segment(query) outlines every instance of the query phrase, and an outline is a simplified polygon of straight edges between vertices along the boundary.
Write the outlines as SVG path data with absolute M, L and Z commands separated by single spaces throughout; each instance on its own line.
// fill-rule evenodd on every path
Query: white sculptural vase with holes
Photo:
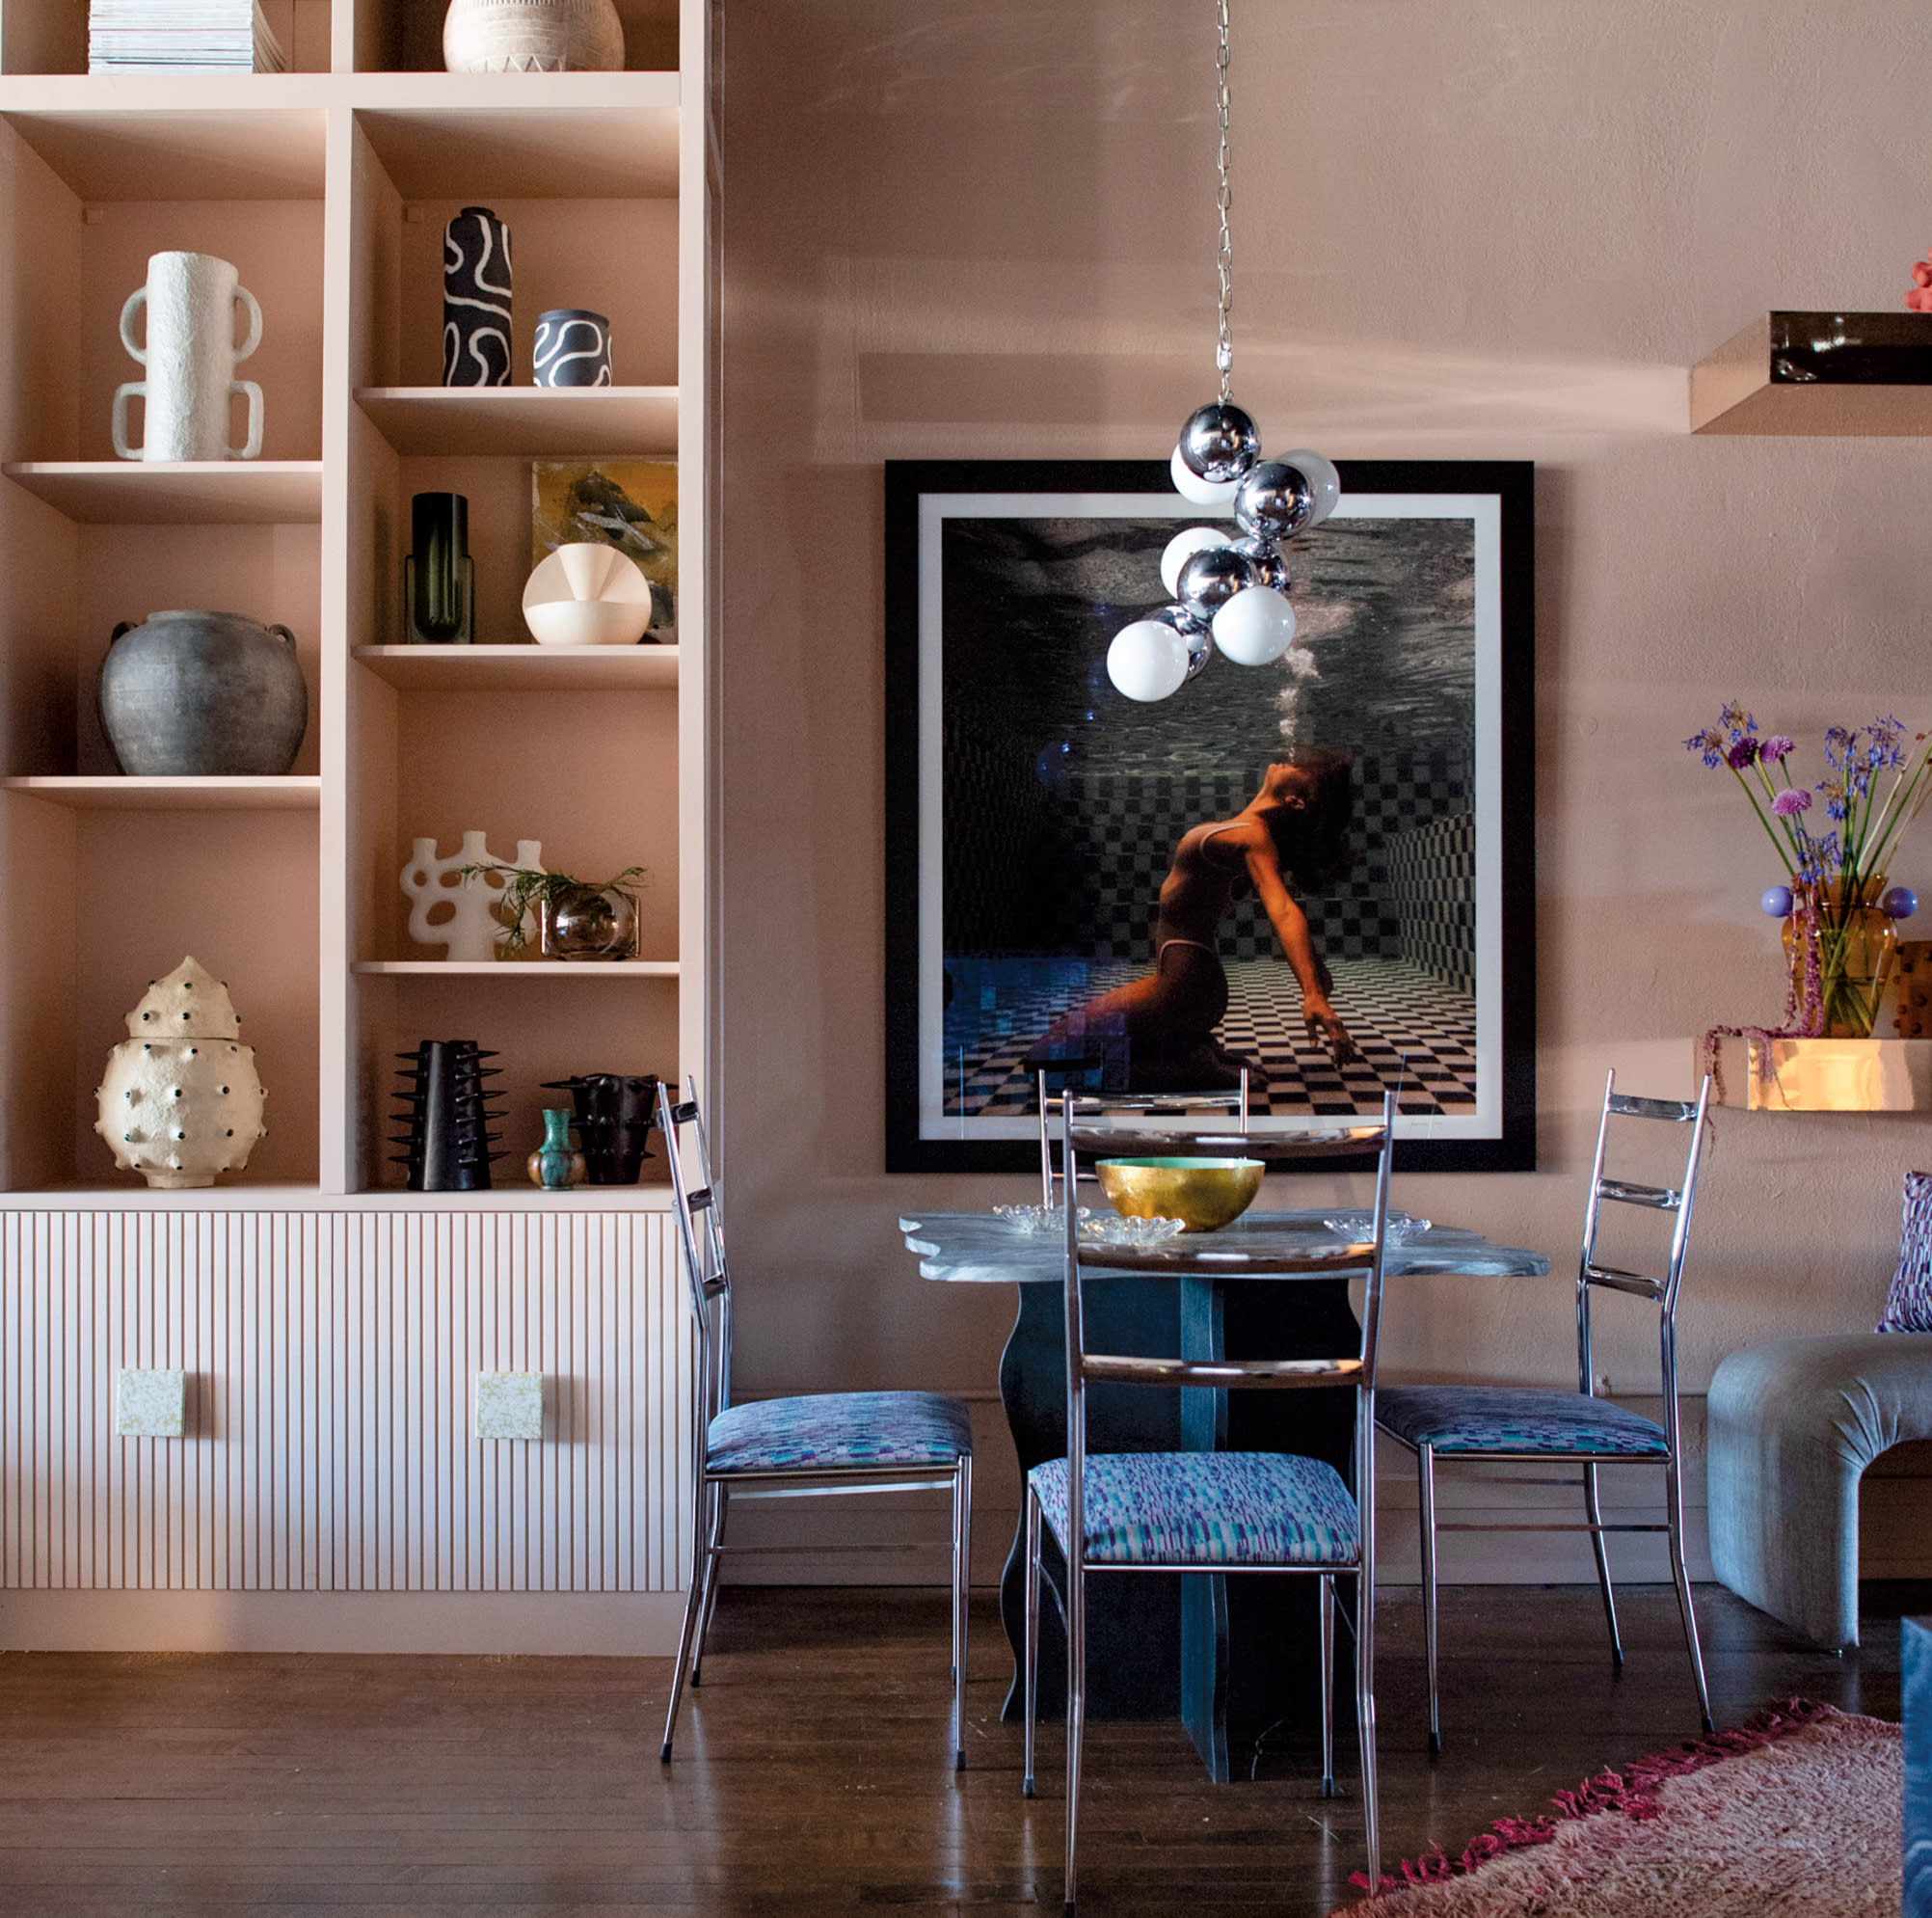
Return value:
M 216 257 L 187 252 L 163 252 L 149 257 L 148 281 L 126 299 L 119 327 L 123 347 L 145 369 L 145 379 L 117 388 L 111 421 L 113 446 L 120 458 L 147 461 L 217 461 L 257 458 L 263 446 L 263 399 L 258 384 L 234 378 L 235 365 L 255 352 L 261 338 L 262 315 L 255 297 L 238 284 L 238 268 Z M 228 444 L 230 402 L 238 395 L 248 403 L 248 431 L 240 447 Z M 143 445 L 133 446 L 128 432 L 127 404 L 135 396 L 144 400 Z M 236 305 L 247 314 L 246 338 L 238 344 L 234 338 Z M 146 307 L 146 345 L 136 343 L 135 320 Z
M 459 852 L 447 858 L 439 857 L 434 837 L 415 838 L 412 857 L 400 874 L 401 890 L 413 902 L 407 932 L 417 944 L 444 946 L 444 958 L 451 961 L 492 961 L 500 958 L 516 928 L 505 927 L 497 912 L 504 881 L 492 874 L 507 869 L 541 871 L 541 842 L 518 840 L 515 859 L 503 860 L 488 851 L 486 831 L 464 831 Z M 534 924 L 525 924 L 521 948 L 534 933 Z

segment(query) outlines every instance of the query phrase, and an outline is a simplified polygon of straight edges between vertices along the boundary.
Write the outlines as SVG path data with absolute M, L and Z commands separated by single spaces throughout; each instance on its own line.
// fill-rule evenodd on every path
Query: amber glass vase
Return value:
M 1876 904 L 1887 887 L 1884 874 L 1863 878 L 1850 887 L 1838 879 L 1813 888 L 1819 989 L 1823 1013 L 1822 1036 L 1832 1038 L 1865 1038 L 1871 1036 L 1883 993 L 1895 964 L 1898 945 L 1895 924 Z M 1806 959 L 1801 908 L 1785 920 L 1783 936 L 1800 1018 L 1804 1014 Z

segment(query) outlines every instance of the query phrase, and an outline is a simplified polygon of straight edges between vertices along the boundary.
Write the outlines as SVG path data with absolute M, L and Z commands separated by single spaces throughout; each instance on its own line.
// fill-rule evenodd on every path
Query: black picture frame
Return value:
M 955 1028 L 987 1013 L 1024 1039 L 1025 1016 L 998 1010 L 1012 974 L 1044 979 L 1024 937 L 1008 948 L 985 910 L 960 907 L 969 878 L 996 901 L 991 919 L 1027 897 L 1074 912 L 1089 879 L 1045 826 L 1013 824 L 1034 778 L 1065 818 L 1125 808 L 1083 841 L 1099 860 L 1166 858 L 1159 817 L 1224 817 L 1229 777 L 1218 743 L 1194 770 L 1187 737 L 1216 716 L 1160 722 L 1207 686 L 1246 748 L 1267 729 L 1239 702 L 1243 680 L 1281 703 L 1280 672 L 1220 660 L 1160 708 L 1132 708 L 1104 682 L 1110 635 L 1165 598 L 1158 562 L 1170 528 L 1230 520 L 1178 499 L 1165 463 L 1123 461 L 894 461 L 885 463 L 886 1165 L 890 1173 L 1023 1172 L 1038 1168 L 1036 1119 L 975 1107 L 976 1098 L 1015 1095 L 996 1043 L 979 1060 Z M 1347 1019 L 1349 977 L 1408 977 L 1411 932 L 1456 1017 L 1429 1016 L 1382 1046 L 1384 1072 L 1403 1076 L 1396 1165 L 1408 1171 L 1524 1171 L 1536 1166 L 1535 957 L 1534 464 L 1516 461 L 1340 461 L 1343 500 L 1330 521 L 1287 547 L 1303 633 L 1341 605 L 1344 634 L 1317 655 L 1355 675 L 1355 695 L 1316 688 L 1383 756 L 1363 760 L 1390 830 L 1347 902 L 1344 938 L 1365 956 L 1338 966 L 1336 1008 Z M 1425 849 L 1455 841 L 1454 873 L 1402 909 L 1373 897 L 1375 872 L 1441 870 Z M 1333 1106 L 1255 1119 L 1258 1131 L 1346 1123 Z M 1062 765 L 1127 766 L 1135 753 L 1158 771 L 1085 778 Z M 971 1014 L 947 1010 L 962 969 L 976 979 Z M 948 955 L 948 919 L 972 927 L 979 946 Z M 1105 892 L 1115 959 L 1119 973 L 1122 898 Z M 1461 1040 L 1464 963 L 1471 1040 Z M 1436 1007 L 1433 984 L 1413 1003 Z

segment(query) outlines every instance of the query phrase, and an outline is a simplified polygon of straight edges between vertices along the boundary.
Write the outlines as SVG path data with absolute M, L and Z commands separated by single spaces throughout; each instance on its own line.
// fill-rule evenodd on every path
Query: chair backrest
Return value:
M 1048 1082 L 1050 1072 L 1098 1063 L 1076 1059 L 1037 1069 L 1035 1082 L 1038 1119 L 1042 1207 L 1054 1208 L 1060 1176 L 1053 1161 L 1057 1139 L 1053 1122 L 1066 1098 L 1073 1098 L 1076 1114 L 1092 1125 L 1102 1125 L 1108 1114 L 1176 1114 L 1209 1109 L 1234 1113 L 1239 1132 L 1246 1134 L 1249 1119 L 1249 1072 L 1242 1067 L 1238 1088 L 1194 1093 L 1078 1094 L 1068 1089 L 1050 1096 Z M 1226 1140 L 1199 1146 L 1200 1156 L 1221 1156 L 1227 1153 Z M 1161 1147 L 1167 1156 L 1184 1156 L 1187 1147 Z M 1185 1141 L 1194 1136 L 1191 1131 L 1171 1135 Z
M 1374 1391 L 1378 1359 L 1394 1118 L 1394 1094 L 1385 1092 L 1381 1123 L 1322 1136 L 1270 1139 L 1273 1168 L 1291 1171 L 1298 1158 L 1328 1166 L 1338 1156 L 1374 1156 L 1375 1177 L 1371 1230 L 1365 1240 L 1346 1244 L 1311 1235 L 1304 1250 L 1248 1251 L 1204 1235 L 1183 1235 L 1154 1247 L 1126 1247 L 1081 1239 L 1074 1193 L 1082 1135 L 1070 1094 L 1061 1100 L 1060 1132 L 1066 1176 L 1061 1189 L 1071 1540 L 1083 1538 L 1083 1479 L 1086 1451 L 1086 1387 L 1088 1382 L 1238 1390 L 1354 1386 L 1358 1395 L 1355 1450 L 1358 1508 L 1365 1539 L 1373 1524 Z M 1092 1269 L 1194 1278 L 1263 1280 L 1364 1273 L 1358 1350 L 1332 1358 L 1204 1360 L 1095 1353 L 1087 1347 L 1082 1275 Z
M 1661 1370 L 1666 1402 L 1674 1410 L 1676 1398 L 1675 1319 L 1704 1139 L 1712 1083 L 1706 1074 L 1695 1101 L 1662 1100 L 1617 1094 L 1614 1068 L 1607 1077 L 1593 1164 L 1578 1272 L 1577 1306 L 1580 1390 L 1589 1394 L 1595 1391 L 1591 1344 L 1591 1294 L 1597 1287 L 1631 1294 L 1654 1303 L 1659 1308 Z M 1643 1184 L 1606 1172 L 1613 1120 L 1632 1120 L 1690 1127 L 1682 1174 L 1675 1185 Z M 1597 1258 L 1597 1238 L 1605 1204 L 1630 1206 L 1674 1216 L 1668 1257 L 1663 1274 L 1641 1273 L 1607 1264 Z
M 698 1340 L 700 1431 L 730 1403 L 732 1325 L 730 1280 L 717 1189 L 712 1178 L 708 1139 L 694 1085 L 687 1082 L 687 1098 L 675 1101 L 668 1081 L 657 1085 L 657 1123 L 664 1140 L 677 1232 Z M 688 1127 L 690 1159 L 688 1166 L 681 1133 Z

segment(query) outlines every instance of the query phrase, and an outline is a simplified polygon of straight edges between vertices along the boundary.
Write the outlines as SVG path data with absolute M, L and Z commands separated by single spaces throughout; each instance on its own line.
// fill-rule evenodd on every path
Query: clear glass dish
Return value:
M 1183 1232 L 1187 1228 L 1182 1220 L 1165 1217 L 1129 1217 L 1104 1214 L 1081 1220 L 1079 1231 L 1084 1240 L 1114 1245 L 1142 1247 L 1158 1245 Z
M 1325 1215 L 1322 1222 L 1325 1227 L 1352 1243 L 1368 1242 L 1373 1227 L 1373 1215 L 1365 1210 Z M 1388 1243 L 1405 1243 L 1413 1241 L 1429 1231 L 1433 1226 L 1430 1220 L 1392 1210 L 1387 1215 L 1386 1238 Z
M 1183 1221 L 1167 1218 L 1127 1218 L 1110 1213 L 1095 1214 L 1084 1206 L 1077 1213 L 1080 1237 L 1089 1242 L 1133 1246 L 1156 1246 L 1185 1230 Z M 1062 1230 L 1062 1216 L 1060 1208 L 1037 1205 L 1005 1204 L 993 1206 L 994 1216 L 1025 1234 L 1042 1236 Z
M 1034 1204 L 998 1204 L 991 1208 L 996 1218 L 1028 1235 L 1042 1235 L 1062 1230 L 1062 1214 L 1059 1207 Z M 1089 1216 L 1088 1208 L 1081 1207 L 1077 1214 L 1084 1223 Z

